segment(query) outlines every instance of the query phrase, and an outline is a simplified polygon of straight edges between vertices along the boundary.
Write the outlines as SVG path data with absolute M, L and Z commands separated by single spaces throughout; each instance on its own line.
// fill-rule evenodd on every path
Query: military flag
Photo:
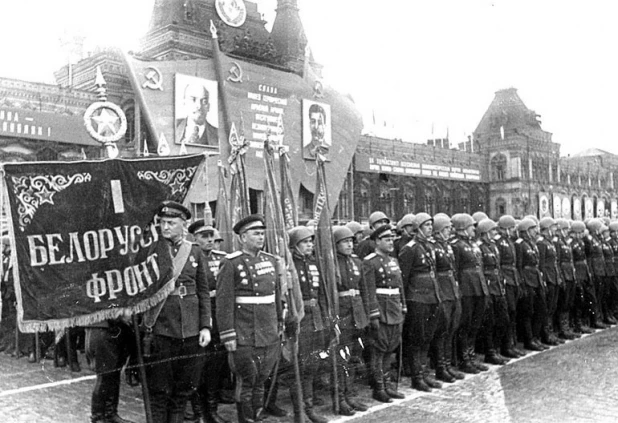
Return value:
M 44 331 L 91 323 L 145 311 L 164 299 L 174 287 L 171 256 L 167 243 L 163 242 L 154 219 L 157 207 L 164 200 L 183 201 L 204 155 L 195 155 L 175 158 L 116 159 L 100 161 L 11 163 L 3 164 L 6 206 L 10 216 L 10 230 L 14 247 L 14 277 L 20 330 L 26 332 Z
M 218 163 L 218 180 L 219 186 L 215 217 L 215 226 L 219 231 L 224 239 L 221 247 L 223 251 L 230 253 L 233 251 L 233 244 L 234 234 L 232 229 L 233 225 L 231 219 L 229 207 L 229 200 L 226 187 L 225 177 L 226 169 L 220 160 Z

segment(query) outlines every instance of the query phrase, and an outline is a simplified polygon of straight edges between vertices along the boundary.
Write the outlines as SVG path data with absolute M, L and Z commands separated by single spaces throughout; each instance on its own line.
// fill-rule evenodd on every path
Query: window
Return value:
M 490 164 L 492 176 L 492 180 L 497 181 L 501 181 L 507 179 L 506 171 L 507 165 L 507 160 L 505 155 L 501 154 L 498 154 L 491 159 L 491 164 Z

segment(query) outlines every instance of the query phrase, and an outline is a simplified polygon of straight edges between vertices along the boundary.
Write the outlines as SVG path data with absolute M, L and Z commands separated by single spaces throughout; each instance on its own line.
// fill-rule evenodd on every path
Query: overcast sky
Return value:
M 553 140 L 561 144 L 561 155 L 572 154 L 587 148 L 596 147 L 617 154 L 615 122 L 618 111 L 618 64 L 616 48 L 618 2 L 611 0 L 574 1 L 568 0 L 299 0 L 300 13 L 315 58 L 324 65 L 325 81 L 342 92 L 351 94 L 365 118 L 366 130 L 415 142 L 423 142 L 428 138 L 449 136 L 454 145 L 473 132 L 497 90 L 514 86 L 526 105 L 541 115 L 543 129 L 553 133 Z M 153 0 L 22 0 L 18 2 L 2 0 L 3 23 L 0 28 L 3 52 L 0 62 L 0 76 L 54 83 L 52 72 L 67 61 L 58 41 L 64 36 L 79 33 L 87 37 L 86 47 L 91 49 L 96 45 L 117 45 L 126 49 L 136 49 L 148 26 Z M 272 25 L 277 0 L 256 0 L 265 18 Z M 372 129 L 374 116 L 378 125 Z

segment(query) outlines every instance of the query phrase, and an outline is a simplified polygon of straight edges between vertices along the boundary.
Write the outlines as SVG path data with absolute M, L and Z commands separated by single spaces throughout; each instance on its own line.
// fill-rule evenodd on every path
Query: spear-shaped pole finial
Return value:
M 102 74 L 102 72 L 100 66 L 97 66 L 96 75 L 95 79 L 96 91 L 97 91 L 99 100 L 103 102 L 107 100 L 106 89 L 106 82 Z
M 213 20 L 210 20 L 210 31 L 213 39 L 217 39 L 218 38 L 216 26 L 214 24 Z

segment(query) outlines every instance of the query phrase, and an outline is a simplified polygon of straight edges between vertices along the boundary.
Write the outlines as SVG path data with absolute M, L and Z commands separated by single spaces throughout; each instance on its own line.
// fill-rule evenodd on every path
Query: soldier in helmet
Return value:
M 494 239 L 499 252 L 500 258 L 500 267 L 505 280 L 505 293 L 510 324 L 501 346 L 501 355 L 510 358 L 517 358 L 526 354 L 516 347 L 517 339 L 517 305 L 522 292 L 520 279 L 516 266 L 516 250 L 514 242 L 512 240 L 515 229 L 516 221 L 511 215 L 502 215 L 498 222 L 498 229 L 499 235 Z
M 204 220 L 200 219 L 191 224 L 188 228 L 188 232 L 192 235 L 204 254 L 207 262 L 206 275 L 208 283 L 211 306 L 211 314 L 214 318 L 211 333 L 211 342 L 206 349 L 206 356 L 200 384 L 191 400 L 194 416 L 194 421 L 199 421 L 199 417 L 203 415 L 206 423 L 223 423 L 227 422 L 218 413 L 218 396 L 222 386 L 222 382 L 228 370 L 227 361 L 227 352 L 220 340 L 216 318 L 216 279 L 219 269 L 220 260 L 228 254 L 216 249 L 216 241 L 220 236 L 214 227 L 206 224 Z
M 618 318 L 618 221 L 612 221 L 608 226 L 610 234 L 610 238 L 608 242 L 613 252 L 613 262 L 616 275 L 614 276 L 612 285 L 611 286 L 612 306 L 609 312 L 615 317 L 613 318 Z
M 430 375 L 430 370 L 426 364 L 431 342 L 435 334 L 441 310 L 441 300 L 437 278 L 436 258 L 432 239 L 433 227 L 433 219 L 428 213 L 418 213 L 415 217 L 415 222 L 418 228 L 415 238 L 404 246 L 399 256 L 408 311 L 405 321 L 405 345 L 408 350 L 407 357 L 410 361 L 410 367 L 412 374 L 412 388 L 429 392 L 433 388 L 441 388 L 441 384 Z
M 370 347 L 373 393 L 373 398 L 381 402 L 392 402 L 391 398 L 403 398 L 403 395 L 385 384 L 384 365 L 390 358 L 401 342 L 402 328 L 405 313 L 407 312 L 403 290 L 402 275 L 397 259 L 391 256 L 394 250 L 394 234 L 390 225 L 383 225 L 375 230 L 371 236 L 376 245 L 375 251 L 364 258 L 363 265 L 363 275 L 368 287 L 371 315 Z
M 451 220 L 456 233 L 455 237 L 451 242 L 455 258 L 456 277 L 459 282 L 461 297 L 462 313 L 457 338 L 458 352 L 460 360 L 460 370 L 466 373 L 475 374 L 489 369 L 484 364 L 477 362 L 474 350 L 478 333 L 482 323 L 489 292 L 482 268 L 482 253 L 474 242 L 475 234 L 475 221 L 469 214 L 461 213 L 453 216 Z
M 591 326 L 596 329 L 604 329 L 608 327 L 603 321 L 604 318 L 602 309 L 605 301 L 605 285 L 607 273 L 603 251 L 603 245 L 601 241 L 603 222 L 599 219 L 593 218 L 588 222 L 587 227 L 589 234 L 584 240 L 586 251 L 586 256 L 592 276 L 596 297 L 595 322 L 591 322 Z
M 554 316 L 557 309 L 559 293 L 564 284 L 558 269 L 558 254 L 554 243 L 558 241 L 554 236 L 554 232 L 557 227 L 555 220 L 550 217 L 544 217 L 539 221 L 540 234 L 537 239 L 536 244 L 539 254 L 539 266 L 546 288 L 547 319 L 541 331 L 542 338 L 542 342 L 548 345 L 557 345 L 565 341 L 556 337 L 553 328 Z
M 602 305 L 603 320 L 605 324 L 613 325 L 618 323 L 613 315 L 615 300 L 614 294 L 616 289 L 615 281 L 617 272 L 614 266 L 614 253 L 610 242 L 610 230 L 608 226 L 604 224 L 601 230 L 601 235 L 600 239 L 603 247 L 603 254 L 605 263 L 606 273 L 604 280 L 604 301 Z
M 403 247 L 407 244 L 414 238 L 415 232 L 418 227 L 415 222 L 415 215 L 410 213 L 403 216 L 401 220 L 399 221 L 397 226 L 401 229 L 401 237 L 396 241 L 395 246 L 395 254 L 397 258 Z
M 359 247 L 358 246 L 363 239 L 363 224 L 362 226 L 359 222 L 353 221 L 348 222 L 344 225 L 353 233 L 353 242 L 354 248 L 355 250 Z
M 221 261 L 219 273 L 217 277 L 217 318 L 221 339 L 227 351 L 231 367 L 236 376 L 236 404 L 239 423 L 252 423 L 260 414 L 264 397 L 264 383 L 272 371 L 280 352 L 280 333 L 283 317 L 281 299 L 277 287 L 276 257 L 262 251 L 265 239 L 265 227 L 264 218 L 260 215 L 250 215 L 237 222 L 233 228 L 240 240 L 241 250 L 229 254 Z
M 500 257 L 498 249 L 494 242 L 497 225 L 493 220 L 486 218 L 477 223 L 477 232 L 479 236 L 478 244 L 482 254 L 484 276 L 489 290 L 489 295 L 481 334 L 485 344 L 485 362 L 492 364 L 502 365 L 510 360 L 501 356 L 498 350 L 503 343 L 510 325 L 506 299 L 506 291 L 504 278 L 500 266 Z
M 339 269 L 339 278 L 337 282 L 339 312 L 338 310 L 340 332 L 338 358 L 339 404 L 340 413 L 349 414 L 349 409 L 356 411 L 365 411 L 369 408 L 359 401 L 355 400 L 351 397 L 348 378 L 351 362 L 357 359 L 357 353 L 362 345 L 360 340 L 369 324 L 368 315 L 380 313 L 374 301 L 374 310 L 369 309 L 369 295 L 362 271 L 362 262 L 353 252 L 353 241 L 354 235 L 351 230 L 344 226 L 335 226 L 332 231 L 337 253 L 337 262 Z M 371 324 L 378 324 L 377 318 Z
M 593 282 L 586 255 L 584 237 L 586 228 L 584 223 L 580 221 L 574 221 L 571 226 L 571 236 L 568 241 L 572 251 L 575 269 L 576 283 L 574 309 L 572 315 L 575 330 L 580 333 L 590 333 L 594 332 L 587 324 L 593 324 L 597 321 L 596 314 L 596 295 Z
M 369 228 L 374 231 L 381 227 L 390 223 L 390 219 L 381 211 L 376 211 L 371 214 L 369 218 Z M 374 252 L 376 246 L 374 241 L 372 237 L 368 237 L 359 244 L 357 251 L 357 255 L 362 259 L 368 255 Z
M 437 279 L 442 302 L 441 306 L 442 312 L 439 316 L 436 332 L 430 348 L 430 353 L 435 363 L 437 379 L 447 382 L 452 382 L 456 379 L 464 379 L 465 375 L 452 366 L 455 361 L 453 350 L 454 337 L 459 325 L 461 314 L 461 298 L 459 290 L 459 285 L 455 277 L 455 259 L 453 250 L 449 242 L 452 230 L 451 217 L 442 213 L 434 215 L 433 228 L 434 247 L 436 260 Z
M 522 280 L 522 289 L 526 292 L 521 296 L 518 314 L 521 321 L 525 349 L 539 351 L 549 348 L 546 344 L 541 343 L 540 339 L 542 327 L 547 323 L 547 309 L 545 299 L 545 285 L 539 267 L 539 253 L 535 243 L 537 235 L 537 224 L 531 218 L 524 218 L 518 225 L 519 237 L 515 243 L 516 247 L 517 264 Z
M 558 256 L 559 269 L 564 285 L 559 294 L 557 310 L 557 314 L 555 321 L 559 330 L 558 336 L 563 339 L 574 339 L 578 337 L 570 328 L 569 315 L 574 303 L 575 296 L 576 282 L 575 269 L 572 250 L 566 238 L 568 233 L 569 223 L 565 218 L 558 218 L 556 221 L 557 228 L 555 234 L 556 241 L 555 244 Z

